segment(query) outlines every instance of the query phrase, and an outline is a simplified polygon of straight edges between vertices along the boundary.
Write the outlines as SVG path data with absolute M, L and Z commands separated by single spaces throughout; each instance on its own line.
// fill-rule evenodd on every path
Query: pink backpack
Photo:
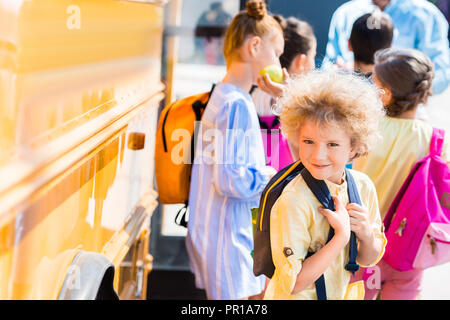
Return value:
M 268 116 L 259 116 L 259 119 L 262 135 L 266 158 L 266 163 L 274 168 L 278 171 L 281 169 L 294 162 L 288 143 L 288 140 L 281 134 L 280 129 L 280 123 L 278 117 L 274 115 L 270 115 Z
M 388 241 L 383 259 L 393 268 L 400 271 L 405 271 L 413 269 L 423 269 L 445 263 L 450 261 L 450 170 L 445 160 L 441 158 L 445 130 L 433 129 L 429 154 L 416 163 L 394 199 L 384 219 L 385 233 Z

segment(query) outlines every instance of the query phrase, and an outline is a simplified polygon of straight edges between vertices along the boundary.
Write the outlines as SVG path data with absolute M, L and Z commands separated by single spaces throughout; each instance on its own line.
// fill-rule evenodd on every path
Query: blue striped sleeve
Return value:
M 269 179 L 268 175 L 264 172 L 265 166 L 264 152 L 259 125 L 252 120 L 249 108 L 254 106 L 249 106 L 245 100 L 235 100 L 232 104 L 223 106 L 217 116 L 217 128 L 221 134 L 221 140 L 217 145 L 216 152 L 221 152 L 221 154 L 216 154 L 216 160 L 214 171 L 214 184 L 216 189 L 220 194 L 231 197 L 243 199 L 249 199 L 259 196 Z

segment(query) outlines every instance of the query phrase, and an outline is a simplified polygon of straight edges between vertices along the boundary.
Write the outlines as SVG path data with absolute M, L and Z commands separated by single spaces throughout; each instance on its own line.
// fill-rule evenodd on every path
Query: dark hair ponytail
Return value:
M 284 33 L 285 43 L 284 51 L 280 58 L 281 67 L 288 69 L 296 56 L 300 54 L 305 54 L 306 56 L 316 43 L 316 39 L 312 27 L 306 22 L 293 17 L 286 18 L 286 19 L 279 15 L 275 15 L 273 16 L 282 27 Z
M 392 99 L 388 106 L 385 106 L 386 112 L 388 116 L 396 117 L 400 115 L 404 112 L 416 108 L 419 104 L 427 102 L 428 97 L 432 95 L 432 83 L 434 76 L 434 69 L 433 64 L 427 56 L 418 50 L 412 49 L 395 49 L 389 48 L 377 52 L 375 56 L 375 72 L 378 80 L 391 91 Z

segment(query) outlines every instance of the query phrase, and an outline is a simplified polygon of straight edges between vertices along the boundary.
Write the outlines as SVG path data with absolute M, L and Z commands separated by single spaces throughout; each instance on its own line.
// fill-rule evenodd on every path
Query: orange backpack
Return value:
M 180 99 L 168 105 L 162 110 L 158 124 L 155 145 L 155 173 L 156 183 L 159 195 L 159 201 L 163 204 L 178 204 L 182 203 L 187 206 L 189 195 L 190 182 L 192 163 L 194 159 L 194 155 L 195 127 L 198 126 L 204 111 L 214 88 L 214 84 L 211 91 L 198 94 Z

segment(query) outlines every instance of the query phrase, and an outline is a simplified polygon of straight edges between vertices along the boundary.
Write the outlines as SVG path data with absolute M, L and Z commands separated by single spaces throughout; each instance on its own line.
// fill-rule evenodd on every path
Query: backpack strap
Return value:
M 323 206 L 331 211 L 335 211 L 334 202 L 326 184 L 325 181 L 315 179 L 305 167 L 301 172 L 302 176 L 309 188 Z
M 204 103 L 203 103 L 199 100 L 195 101 L 192 105 L 193 110 L 195 114 L 196 119 L 194 127 L 194 133 L 192 137 L 191 138 L 191 163 L 195 162 L 194 161 L 194 152 L 195 142 L 197 139 L 198 132 L 201 119 L 203 112 L 205 109 L 208 103 L 213 91 L 215 87 L 215 84 L 213 84 L 211 89 L 208 95 L 208 100 Z
M 315 282 L 316 293 L 318 301 L 319 300 L 327 300 L 326 290 L 324 274 L 322 274 Z M 308 252 L 305 258 L 306 259 L 313 255 L 316 252 L 309 251 Z M 330 233 L 331 233 L 333 229 L 331 227 L 330 229 Z M 334 230 L 333 233 L 334 235 Z
M 261 129 L 265 129 L 269 131 L 274 130 L 274 129 L 280 122 L 279 118 L 278 116 L 274 116 L 271 124 L 264 122 L 261 116 L 258 116 L 258 118 Z
M 259 124 L 260 124 L 260 128 L 263 129 L 269 130 L 269 126 L 262 120 L 260 116 L 258 116 Z
M 279 117 L 277 116 L 275 116 L 274 120 L 273 120 L 271 129 L 272 129 L 280 123 Z
M 200 121 L 202 116 L 203 111 L 206 107 L 212 94 L 215 87 L 215 84 L 213 84 L 211 89 L 208 95 L 208 100 L 204 103 L 203 103 L 199 100 L 195 101 L 192 105 L 193 109 L 194 112 L 196 117 L 196 121 Z
M 359 271 L 359 266 L 356 262 L 357 254 L 357 247 L 356 234 L 353 232 L 351 232 L 350 241 L 349 256 L 349 260 L 345 268 L 348 271 L 352 272 L 353 276 L 358 269 Z M 353 177 L 350 172 L 346 168 L 346 173 L 347 183 L 349 202 L 354 203 L 361 205 L 362 203 Z
M 208 100 L 204 103 L 203 103 L 199 100 L 195 101 L 192 105 L 192 107 L 196 117 L 196 121 L 194 127 L 194 133 L 192 137 L 191 138 L 191 163 L 193 163 L 194 162 L 195 142 L 197 139 L 198 132 L 201 119 L 204 110 L 205 110 L 211 96 L 215 87 L 215 84 L 213 84 L 208 96 Z
M 310 189 L 322 205 L 326 208 L 333 211 L 335 210 L 334 203 L 326 183 L 322 180 L 315 179 L 305 167 L 301 172 L 303 178 Z M 345 268 L 348 271 L 352 272 L 353 274 L 359 269 L 359 265 L 356 263 L 357 251 L 357 245 L 356 236 L 353 231 L 351 233 L 349 251 L 349 260 Z M 361 204 L 361 202 L 355 182 L 352 176 L 348 170 L 346 170 L 346 174 L 348 189 L 349 202 L 354 203 Z M 326 300 L 326 290 L 324 278 L 322 274 L 315 282 L 318 300 Z M 327 243 L 331 240 L 334 235 L 334 230 L 330 225 L 330 230 L 328 236 Z M 311 256 L 314 252 L 308 252 L 307 257 Z
M 433 128 L 433 131 L 430 144 L 430 149 L 429 154 L 434 155 L 441 156 L 443 147 L 445 132 L 443 129 L 437 128 Z
M 328 209 L 334 211 L 334 203 L 328 188 L 323 180 L 318 180 L 314 178 L 306 168 L 301 171 L 302 176 L 309 188 L 313 193 L 322 205 Z M 327 300 L 325 281 L 323 273 L 315 282 L 316 294 L 318 300 Z M 330 226 L 327 243 L 331 240 L 334 235 L 334 229 Z M 307 254 L 306 258 L 308 258 L 315 253 L 310 251 Z
M 195 114 L 196 120 L 194 127 L 194 133 L 191 139 L 191 165 L 194 161 L 195 146 L 195 142 L 197 138 L 199 126 L 199 122 L 201 119 L 203 112 L 207 105 L 215 87 L 214 82 L 208 96 L 208 100 L 204 104 L 199 100 L 195 101 L 192 105 L 193 110 Z M 175 223 L 183 227 L 187 227 L 188 219 L 187 221 L 188 200 L 186 200 L 183 207 L 178 211 L 175 217 Z

